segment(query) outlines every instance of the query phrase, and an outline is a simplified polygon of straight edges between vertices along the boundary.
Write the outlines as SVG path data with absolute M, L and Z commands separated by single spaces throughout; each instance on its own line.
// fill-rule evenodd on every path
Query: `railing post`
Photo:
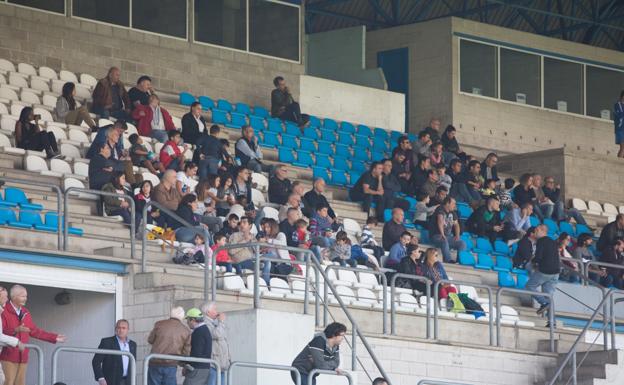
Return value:
M 386 333 L 387 335 L 387 311 L 388 313 L 387 304 L 387 289 L 388 285 L 387 282 L 387 278 L 384 273 L 380 273 L 382 284 L 383 293 L 382 298 L 382 304 L 383 309 L 382 311 L 383 325 L 382 327 L 384 336 Z
M 438 312 L 439 302 L 438 298 L 439 294 L 439 286 L 441 282 L 442 281 L 439 281 L 434 284 L 434 294 L 433 294 L 435 298 L 434 301 L 434 317 L 433 315 L 434 323 L 434 339 L 437 340 L 439 331 L 438 330 L 439 327 L 438 322 Z
M 324 306 L 323 315 L 323 327 L 327 326 L 328 322 L 328 305 L 329 307 L 328 300 L 328 284 L 327 280 L 328 276 L 327 272 L 329 268 L 329 265 L 325 270 L 325 277 L 323 285 L 324 288 L 323 293 L 323 302 Z
M 573 354 L 571 358 L 572 372 L 572 383 L 573 385 L 577 385 L 577 376 L 576 349 L 575 349 Z
M 254 246 L 254 254 L 255 258 L 254 271 L 254 289 L 253 287 L 254 295 L 254 308 L 256 309 L 260 308 L 260 292 L 259 288 L 260 266 L 260 255 L 259 257 L 260 251 L 259 246 Z M 269 284 L 267 281 L 267 285 Z
M 304 306 L 303 310 L 304 314 L 308 315 L 309 295 L 309 269 L 310 267 L 309 254 L 305 253 L 304 255 L 303 253 L 305 260 L 305 273 L 304 280 L 305 278 L 304 289 L 305 289 L 304 296 Z
M 352 344 L 351 348 L 352 352 L 352 369 L 354 372 L 357 368 L 357 355 L 356 351 L 357 337 L 357 330 L 356 326 L 352 323 Z
M 314 272 L 315 270 L 315 322 L 315 326 L 318 327 L 320 326 L 320 306 L 321 296 L 319 291 L 320 287 L 320 274 L 319 270 L 315 267 Z M 310 260 L 314 256 L 309 255 Z
M 216 254 L 211 258 L 210 265 L 207 263 L 206 259 L 211 252 L 209 244 L 210 244 L 210 234 L 208 230 L 204 228 L 204 257 L 204 302 L 209 300 L 215 301 L 216 299 L 213 293 L 211 285 L 215 285 L 216 273 Z
M 148 210 L 152 202 L 148 202 L 144 207 L 142 213 L 142 235 L 141 239 L 142 241 L 141 248 L 142 246 L 141 257 L 141 273 L 146 273 L 146 268 L 147 262 L 145 256 L 146 251 L 147 235 L 147 216 Z
M 320 375 L 341 376 L 347 377 L 348 385 L 354 385 L 353 383 L 353 379 L 350 373 L 346 371 L 342 371 L 338 373 L 334 371 L 315 369 L 314 369 L 308 373 L 307 380 L 307 384 L 311 385 L 314 384 L 314 378 Z
M 231 363 L 229 368 L 227 371 L 227 385 L 234 385 L 233 376 L 233 372 L 236 367 L 243 367 L 259 369 L 267 369 L 272 370 L 287 371 L 291 373 L 295 376 L 295 385 L 301 385 L 301 375 L 297 369 L 293 367 L 289 366 L 278 365 L 261 363 L 256 363 L 236 361 Z
M 37 384 L 40 385 L 44 385 L 45 381 L 44 379 L 45 375 L 44 370 L 44 357 L 43 350 L 38 345 L 30 344 L 25 344 L 25 347 L 36 352 L 37 356 L 37 373 L 38 371 L 37 378 Z
M 121 356 L 127 356 L 129 359 L 129 372 L 133 374 L 129 378 L 129 385 L 136 385 L 137 370 L 135 357 L 128 351 L 89 348 L 71 347 L 57 347 L 54 351 L 52 357 L 52 383 L 57 383 L 58 363 L 58 357 L 60 353 L 64 351 L 67 352 L 108 355 Z
M 609 307 L 610 315 L 610 321 L 611 343 L 611 349 L 617 349 L 616 342 L 616 323 L 614 307 L 615 309 L 615 303 L 614 294 L 610 294 L 610 303 Z
M 145 357 L 143 365 L 143 385 L 148 385 L 148 380 L 149 362 L 153 359 L 175 360 L 176 361 L 185 362 L 208 363 L 215 367 L 217 374 L 216 385 L 226 385 L 221 383 L 221 376 L 222 370 L 218 362 L 213 359 L 193 357 L 173 355 L 162 354 L 152 353 Z
M 396 306 L 395 302 L 396 298 L 395 299 L 396 289 L 396 282 L 397 276 L 395 273 L 391 279 L 391 285 L 390 283 L 391 289 L 390 299 L 391 303 L 390 305 L 391 307 L 391 316 L 390 314 L 391 320 L 391 335 L 396 335 Z

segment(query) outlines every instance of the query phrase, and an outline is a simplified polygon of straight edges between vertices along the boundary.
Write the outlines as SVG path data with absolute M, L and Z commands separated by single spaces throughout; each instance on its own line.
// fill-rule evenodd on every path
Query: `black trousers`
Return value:
M 300 126 L 306 123 L 309 118 L 308 115 L 302 114 L 301 113 L 300 105 L 296 101 L 286 106 L 286 107 L 284 112 L 280 115 L 280 119 L 294 122 L 295 123 Z
M 32 135 L 26 147 L 30 150 L 37 151 L 45 151 L 48 155 L 52 153 L 57 153 L 58 149 L 57 142 L 54 133 L 45 131 L 41 131 Z

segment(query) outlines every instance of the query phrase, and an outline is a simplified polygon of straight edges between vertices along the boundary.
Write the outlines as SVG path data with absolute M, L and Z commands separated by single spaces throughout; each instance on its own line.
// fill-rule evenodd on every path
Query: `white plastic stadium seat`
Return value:
M 590 200 L 588 202 L 588 208 L 587 212 L 588 214 L 601 215 L 602 213 L 602 209 L 601 205 L 598 202 Z
M 348 218 L 344 218 L 343 223 L 344 230 L 349 234 L 353 235 L 357 237 L 360 236 L 362 230 L 358 222 L 352 219 Z
M 59 73 L 59 77 L 61 81 L 68 82 L 79 83 L 78 79 L 74 73 L 66 70 L 61 70 Z
M 17 70 L 16 69 L 13 63 L 5 59 L 0 58 L 0 70 L 6 71 L 9 72 L 14 72 Z
M 49 80 L 47 79 L 42 78 L 38 77 L 32 77 L 30 83 L 30 88 L 36 90 L 45 92 L 49 92 L 50 90 Z
M 585 201 L 579 198 L 573 198 L 572 201 L 572 207 L 580 211 L 587 211 L 587 205 Z
M 19 99 L 18 94 L 13 89 L 6 87 L 0 87 L 0 98 L 9 99 L 7 100 L 14 101 L 18 101 Z
M 50 79 L 58 79 L 58 76 L 55 70 L 49 67 L 45 66 L 41 66 L 40 68 L 39 66 L 39 76 L 43 78 Z
M 283 292 L 271 292 L 268 287 L 264 279 L 260 277 L 259 280 L 259 289 L 261 296 L 271 298 L 283 298 L 284 296 Z M 247 289 L 253 292 L 254 284 L 254 275 L 248 275 L 246 281 Z
M 374 305 L 378 304 L 378 301 L 376 296 L 374 292 L 369 289 L 363 288 L 359 288 L 357 291 L 358 301 L 371 304 Z
M 60 150 L 61 154 L 67 157 L 72 158 L 82 158 L 82 157 L 78 148 L 77 148 L 73 145 L 72 144 L 62 143 L 60 147 Z M 88 177 L 88 172 L 87 175 Z
M 0 71 L 0 85 L 5 84 L 7 84 L 7 82 L 5 78 L 4 73 L 3 75 Z
M 64 190 L 66 190 L 71 187 L 79 188 L 84 189 L 85 187 L 84 183 L 81 181 L 77 179 L 70 177 L 63 179 L 63 184 Z
M 160 182 L 159 178 L 155 175 L 150 172 L 143 172 L 142 174 L 143 180 L 149 180 L 155 188 Z
M 619 212 L 620 214 L 624 214 L 624 206 L 619 206 Z
M 279 212 L 275 208 L 269 207 L 264 207 L 263 209 L 264 217 L 267 218 L 272 218 L 279 222 Z
M 114 122 L 108 119 L 106 119 L 102 118 L 98 120 L 98 127 L 103 127 L 105 126 L 114 124 Z
M 9 74 L 8 83 L 11 85 L 23 88 L 29 88 L 29 86 L 27 80 L 22 76 L 21 76 L 17 73 L 11 73 Z
M 266 201 L 262 192 L 256 189 L 252 188 L 251 194 L 251 198 L 254 205 L 258 207 L 263 206 Z
M 97 79 L 91 75 L 89 74 L 81 74 L 80 77 L 80 83 L 86 86 L 91 87 L 95 87 L 97 84 Z
M 36 76 L 37 72 L 35 68 L 31 65 L 26 63 L 19 63 L 17 67 L 17 71 L 20 73 L 27 75 L 32 75 Z
M 261 191 L 263 192 L 267 192 L 268 188 L 269 182 L 266 176 L 260 173 L 256 173 L 254 172 L 251 177 L 253 182 L 257 184 L 257 188 Z
M 17 120 L 12 118 L 12 117 L 7 116 L 3 116 L 0 120 L 0 129 L 12 132 L 15 130 L 15 126 L 17 122 Z
M 244 283 L 241 277 L 233 273 L 225 273 L 223 277 L 223 286 L 224 290 L 237 291 L 242 295 L 246 295 L 250 296 L 254 293 L 245 287 Z
M 37 95 L 30 91 L 23 90 L 20 95 L 20 100 L 23 102 L 30 104 L 41 104 L 41 100 L 40 99 Z
M 131 123 L 127 123 L 127 130 L 123 133 L 127 136 L 134 134 L 139 134 L 135 125 Z
M 25 103 L 19 102 L 15 102 L 11 104 L 10 110 L 10 114 L 14 116 L 19 117 L 24 107 L 26 107 Z
M 45 107 L 46 106 L 54 108 L 56 107 L 56 104 L 57 98 L 49 94 L 44 94 L 42 97 L 42 103 Z
M 75 88 L 76 90 L 76 98 L 81 100 L 84 99 L 90 99 L 91 97 L 91 92 L 90 88 L 87 87 L 80 84 L 76 84 Z
M 401 309 L 399 310 L 406 311 L 412 311 L 415 309 L 419 308 L 419 305 L 417 300 L 413 295 L 405 293 L 401 293 L 398 298 Z
M 52 80 L 51 83 L 51 89 L 53 93 L 58 94 L 62 94 L 62 90 L 63 86 L 66 82 L 62 80 Z
M 605 215 L 614 216 L 618 215 L 618 210 L 616 206 L 610 203 L 604 203 L 603 206 L 604 211 L 603 209 Z
M 182 126 L 181 119 L 175 116 L 171 116 L 174 127 L 180 129 Z
M 51 114 L 48 110 L 41 108 L 35 107 L 34 110 L 34 114 L 42 116 L 41 117 L 41 121 L 48 122 L 53 122 L 54 120 Z
M 73 172 L 75 175 L 79 175 L 84 177 L 88 177 L 88 170 L 89 166 L 87 163 L 81 162 L 75 162 L 73 166 Z
M 270 279 L 271 292 L 277 294 L 281 294 L 282 296 L 286 296 L 292 294 L 291 290 L 287 282 L 280 278 L 275 277 Z
M 85 144 L 89 144 L 90 143 L 89 138 L 83 131 L 76 129 L 73 129 L 69 130 L 69 140 L 76 142 Z
M 3 114 L 8 114 L 8 109 L 6 105 L 2 103 L 0 103 L 0 115 Z
M 42 158 L 34 155 L 28 155 L 25 160 L 26 168 L 27 171 L 40 172 L 49 172 L 48 166 L 45 159 Z
M 45 129 L 49 132 L 55 133 L 54 134 L 57 140 L 66 140 L 67 136 L 64 130 L 61 128 L 57 126 L 52 125 L 48 125 Z
M 52 159 L 50 162 L 50 170 L 56 172 L 63 174 L 72 174 L 71 166 L 65 160 L 59 159 Z

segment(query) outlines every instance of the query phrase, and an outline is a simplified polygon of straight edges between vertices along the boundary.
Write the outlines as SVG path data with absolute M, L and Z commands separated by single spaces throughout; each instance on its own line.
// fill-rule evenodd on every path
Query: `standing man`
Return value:
M 124 356 L 96 354 L 92 360 L 92 364 L 95 380 L 101 385 L 130 385 L 130 377 L 137 374 L 130 372 L 129 364 L 130 360 L 128 356 Z M 115 331 L 115 335 L 111 337 L 102 338 L 98 349 L 114 350 L 130 352 L 136 360 L 136 343 L 128 339 L 129 323 L 126 319 L 121 319 L 116 322 Z
M 400 208 L 394 208 L 392 211 L 392 215 L 391 220 L 385 223 L 383 227 L 382 236 L 382 243 L 384 250 L 389 251 L 393 245 L 399 241 L 402 234 L 406 232 L 407 230 L 403 223 L 404 221 L 404 211 Z
M 556 241 L 547 236 L 543 236 L 537 240 L 536 244 L 535 255 L 533 259 L 533 270 L 526 285 L 526 290 L 537 292 L 537 288 L 540 287 L 543 293 L 554 294 L 558 280 L 561 267 L 558 246 Z M 533 298 L 541 305 L 536 314 L 541 315 L 547 311 L 550 312 L 550 299 L 544 297 L 539 295 L 534 295 Z M 550 321 L 546 326 L 550 327 Z
M 6 346 L 15 348 L 17 346 L 21 353 L 25 348 L 23 344 L 15 337 L 3 334 L 2 329 L 2 322 L 0 322 L 0 353 L 2 350 L 2 348 Z M 6 288 L 0 286 L 0 314 L 4 311 L 4 307 L 8 300 L 8 293 Z M 5 381 L 5 377 L 1 365 L 0 367 L 0 384 L 4 385 Z
M 2 323 L 2 333 L 8 336 L 13 336 L 20 342 L 13 347 L 9 346 L 5 346 L 0 354 L 0 360 L 5 377 L 5 385 L 25 385 L 25 379 L 27 367 L 29 350 L 24 348 L 22 344 L 28 344 L 30 336 L 31 337 L 52 343 L 60 343 L 65 342 L 65 335 L 51 333 L 38 328 L 32 319 L 29 311 L 24 307 L 27 301 L 27 292 L 26 288 L 20 285 L 13 285 L 10 290 L 10 300 L 4 308 L 1 315 Z
M 225 314 L 218 312 L 215 301 L 203 305 L 201 310 L 205 316 L 206 324 L 212 337 L 212 358 L 220 364 L 221 374 L 221 384 L 225 385 L 225 373 L 228 369 L 231 362 L 231 358 L 228 343 L 226 326 L 225 325 Z M 216 385 L 217 373 L 215 368 L 211 366 L 208 385 Z
M 205 358 L 210 359 L 212 356 L 212 337 L 210 331 L 204 321 L 204 316 L 200 309 L 195 308 L 187 310 L 186 317 L 188 325 L 192 330 L 191 339 L 191 348 L 190 357 L 199 358 Z M 183 385 L 207 385 L 209 378 L 211 364 L 207 363 L 202 363 L 194 362 L 186 365 L 183 373 L 185 377 Z
M 280 119 L 294 122 L 294 123 L 303 128 L 309 119 L 307 115 L 302 115 L 301 113 L 299 104 L 295 102 L 289 90 L 283 77 L 281 76 L 276 76 L 273 81 L 275 88 L 271 93 L 271 116 L 276 117 Z
M 314 385 L 315 381 L 314 378 L 311 384 L 308 381 L 308 374 L 314 369 L 337 371 L 335 372 L 341 374 L 340 365 L 340 354 L 339 349 L 340 345 L 344 340 L 346 332 L 346 326 L 340 323 L 335 322 L 328 325 L 323 332 L 316 335 L 297 356 L 291 365 L 298 370 L 301 376 L 301 385 Z M 294 382 L 295 380 L 294 374 L 291 374 Z
M 621 158 L 624 157 L 624 89 L 620 95 L 619 101 L 615 103 L 614 108 L 614 121 L 615 137 L 615 141 L 620 147 L 617 156 Z
M 158 321 L 150 333 L 148 339 L 148 343 L 152 345 L 150 353 L 187 356 L 190 352 L 190 342 L 191 332 L 183 322 L 185 316 L 183 307 L 176 307 L 171 310 L 171 316 L 169 319 Z M 148 381 L 148 385 L 176 385 L 176 374 L 178 361 L 154 359 L 149 362 Z

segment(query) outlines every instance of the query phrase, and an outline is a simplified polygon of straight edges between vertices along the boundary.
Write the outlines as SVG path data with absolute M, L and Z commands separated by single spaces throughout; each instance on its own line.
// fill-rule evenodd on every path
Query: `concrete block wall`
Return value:
M 185 90 L 196 94 L 266 106 L 270 105 L 270 93 L 273 88 L 272 79 L 279 74 L 289 80 L 292 93 L 298 97 L 298 75 L 304 72 L 303 65 L 241 52 L 174 39 L 147 33 L 27 9 L 0 3 L 0 57 L 16 62 L 24 62 L 39 66 L 44 65 L 58 70 L 64 69 L 80 73 L 86 72 L 98 78 L 105 76 L 107 69 L 112 66 L 121 67 L 122 81 L 132 86 L 140 75 L 146 74 L 152 77 L 157 91 L 177 92 Z

